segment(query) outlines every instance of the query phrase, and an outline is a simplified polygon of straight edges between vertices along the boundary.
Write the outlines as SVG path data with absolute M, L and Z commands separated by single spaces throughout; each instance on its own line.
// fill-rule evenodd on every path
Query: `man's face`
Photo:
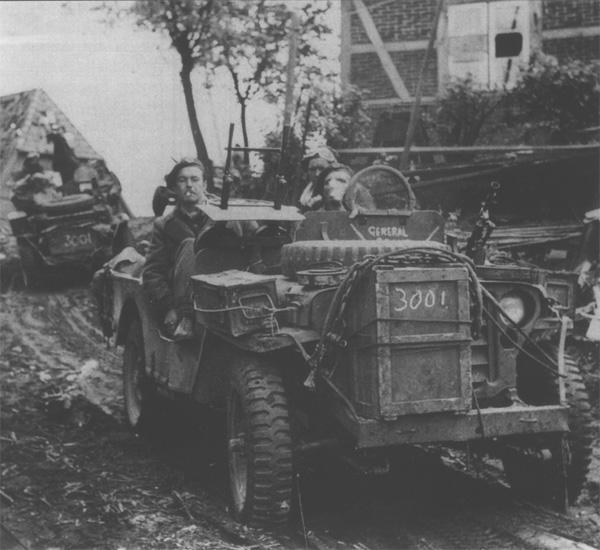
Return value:
M 327 175 L 324 184 L 324 198 L 326 202 L 341 203 L 350 182 L 350 174 L 344 170 L 336 170 Z
M 205 200 L 205 187 L 204 174 L 201 168 L 197 166 L 187 166 L 180 170 L 175 180 L 175 185 L 173 190 L 177 196 L 177 203 L 185 205 L 202 204 Z
M 310 160 L 308 167 L 308 173 L 310 182 L 316 182 L 318 176 L 322 173 L 324 169 L 328 167 L 329 165 L 328 161 L 319 157 Z

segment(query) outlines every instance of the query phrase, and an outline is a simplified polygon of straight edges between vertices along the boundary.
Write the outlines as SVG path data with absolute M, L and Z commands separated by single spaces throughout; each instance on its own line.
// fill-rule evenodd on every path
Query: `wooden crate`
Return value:
M 359 414 L 368 418 L 394 418 L 400 415 L 469 410 L 471 401 L 470 378 L 470 311 L 467 272 L 463 267 L 429 268 L 376 269 L 365 278 L 350 300 L 347 316 L 349 340 L 346 369 L 340 369 L 340 384 L 345 387 Z
M 194 308 L 197 322 L 206 327 L 229 334 L 236 337 L 263 329 L 269 318 L 273 314 L 268 311 L 276 306 L 276 300 L 275 277 L 260 275 L 244 271 L 234 270 L 228 270 L 218 273 L 192 276 Z

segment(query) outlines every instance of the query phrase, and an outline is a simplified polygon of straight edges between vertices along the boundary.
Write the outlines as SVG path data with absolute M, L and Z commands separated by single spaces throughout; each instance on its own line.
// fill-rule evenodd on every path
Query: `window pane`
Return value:
M 515 57 L 521 53 L 523 46 L 523 37 L 521 33 L 517 32 L 512 32 L 510 33 L 503 33 L 495 35 L 495 54 L 496 58 Z

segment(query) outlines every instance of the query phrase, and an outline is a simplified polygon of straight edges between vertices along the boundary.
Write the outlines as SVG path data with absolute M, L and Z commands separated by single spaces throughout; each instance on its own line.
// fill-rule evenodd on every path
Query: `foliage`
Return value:
M 288 183 L 287 203 L 294 203 L 306 182 L 302 164 L 302 160 L 307 148 L 307 141 L 311 141 L 318 145 L 325 144 L 335 149 L 368 145 L 368 130 L 370 119 L 362 100 L 362 94 L 358 88 L 350 87 L 343 93 L 324 78 L 321 82 L 321 88 L 311 87 L 311 96 L 297 111 L 282 169 L 282 173 Z M 269 155 L 264 157 L 264 171 L 261 185 L 265 197 L 270 198 L 270 188 L 275 178 L 279 165 L 278 155 Z M 268 133 L 266 139 L 268 147 L 279 147 L 281 142 L 281 128 Z M 310 102 L 310 117 L 306 118 L 309 100 Z
M 219 3 L 212 0 L 155 0 L 151 2 L 143 0 L 137 0 L 130 10 L 135 17 L 138 25 L 154 31 L 162 31 L 167 33 L 173 46 L 179 54 L 184 65 L 206 64 L 215 45 L 213 30 L 220 13 Z
M 539 54 L 532 57 L 529 64 L 522 72 L 516 87 L 512 93 L 514 102 L 522 108 L 524 116 L 539 127 L 547 129 L 551 135 L 550 139 L 554 142 L 563 142 L 567 140 L 571 131 L 599 124 L 600 103 L 599 64 L 595 62 L 588 64 L 578 61 L 573 61 L 560 65 L 555 58 Z
M 371 118 L 365 108 L 363 101 L 363 93 L 358 87 L 348 86 L 343 93 L 339 91 L 334 91 L 330 93 L 313 93 L 314 102 L 308 128 L 308 134 L 321 134 L 326 144 L 334 149 L 367 146 L 369 141 L 369 129 Z
M 483 126 L 504 99 L 505 93 L 497 90 L 489 91 L 478 87 L 470 75 L 466 78 L 455 80 L 446 89 L 444 93 L 438 100 L 428 121 L 436 133 L 441 144 L 447 146 L 471 146 L 477 141 Z
M 128 8 L 116 8 L 120 12 L 134 16 L 138 25 L 168 35 L 172 45 L 179 54 L 182 62 L 182 80 L 191 127 L 199 158 L 207 157 L 205 144 L 198 124 L 189 75 L 194 67 L 202 67 L 208 80 L 220 69 L 225 69 L 231 78 L 236 98 L 240 106 L 240 115 L 244 144 L 248 146 L 248 137 L 246 117 L 248 102 L 261 93 L 268 100 L 273 101 L 281 95 L 285 85 L 288 42 L 287 24 L 291 14 L 290 3 L 267 0 L 137 0 Z M 320 73 L 319 63 L 321 58 L 315 46 L 319 38 L 330 32 L 324 17 L 330 6 L 330 0 L 321 0 L 317 2 L 295 2 L 299 17 L 298 52 L 298 73 Z
M 267 99 L 271 101 L 282 95 L 285 83 L 284 78 L 287 60 L 288 32 L 286 25 L 291 15 L 289 4 L 264 0 L 228 0 L 220 3 L 220 14 L 214 30 L 215 40 L 217 44 L 210 67 L 213 72 L 223 66 L 230 74 L 235 94 L 240 107 L 240 114 L 244 145 L 248 145 L 247 125 L 246 116 L 248 102 L 260 93 Z M 299 71 L 308 72 L 318 70 L 318 61 L 321 59 L 315 47 L 316 40 L 330 31 L 324 21 L 324 15 L 329 7 L 329 3 L 305 3 L 299 13 L 298 62 Z
M 198 157 L 208 169 L 208 182 L 211 189 L 213 182 L 212 162 L 209 157 L 204 138 L 199 125 L 195 103 L 191 78 L 192 71 L 198 65 L 206 66 L 210 61 L 210 57 L 215 45 L 213 30 L 220 13 L 220 2 L 216 0 L 137 0 L 131 4 L 104 3 L 99 7 L 106 13 L 109 24 L 119 17 L 133 17 L 137 25 L 155 32 L 160 32 L 168 35 L 172 47 L 178 52 L 181 62 L 180 74 L 191 132 Z

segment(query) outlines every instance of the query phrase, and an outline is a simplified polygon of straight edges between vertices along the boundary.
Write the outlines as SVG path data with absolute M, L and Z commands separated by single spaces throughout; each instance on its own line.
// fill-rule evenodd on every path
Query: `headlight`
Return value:
M 514 293 L 507 293 L 500 300 L 500 304 L 504 312 L 515 324 L 519 324 L 525 317 L 525 304 L 522 298 L 518 295 Z

